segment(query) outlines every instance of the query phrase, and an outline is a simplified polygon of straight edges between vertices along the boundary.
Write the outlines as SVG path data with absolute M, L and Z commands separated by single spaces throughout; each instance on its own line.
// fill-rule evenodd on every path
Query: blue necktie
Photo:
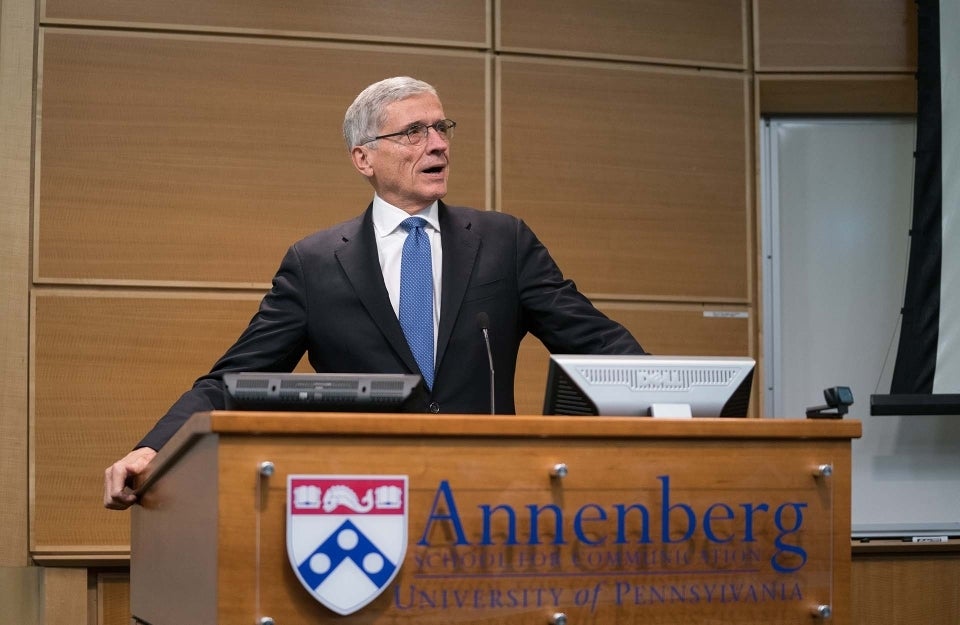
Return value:
M 424 229 L 428 222 L 418 217 L 410 217 L 399 224 L 408 232 L 402 251 L 399 311 L 399 320 L 409 345 L 419 367 L 426 386 L 432 389 L 434 378 L 434 363 L 433 284 L 430 239 Z

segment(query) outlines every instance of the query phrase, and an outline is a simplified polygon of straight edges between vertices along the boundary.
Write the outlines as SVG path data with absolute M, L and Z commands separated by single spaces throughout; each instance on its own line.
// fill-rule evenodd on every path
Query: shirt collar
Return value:
M 375 231 L 378 237 L 384 237 L 390 235 L 399 227 L 400 223 L 412 215 L 390 204 L 375 194 L 373 201 L 373 211 L 372 215 Z M 434 201 L 431 205 L 413 215 L 424 219 L 435 230 L 439 233 L 438 202 Z

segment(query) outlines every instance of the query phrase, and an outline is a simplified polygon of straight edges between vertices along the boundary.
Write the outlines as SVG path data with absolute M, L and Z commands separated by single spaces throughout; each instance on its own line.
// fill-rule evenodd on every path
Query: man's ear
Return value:
M 351 159 L 356 169 L 364 176 L 368 178 L 373 177 L 374 173 L 372 165 L 369 158 L 368 152 L 369 148 L 362 146 L 354 146 L 351 152 Z

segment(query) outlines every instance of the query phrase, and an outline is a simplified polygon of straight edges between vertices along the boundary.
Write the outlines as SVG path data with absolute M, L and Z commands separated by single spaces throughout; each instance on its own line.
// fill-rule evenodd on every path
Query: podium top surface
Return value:
M 729 440 L 750 441 L 831 440 L 840 441 L 861 437 L 862 423 L 854 419 L 712 418 L 588 417 L 523 415 L 458 415 L 302 412 L 213 411 L 194 414 L 163 448 L 137 482 L 137 492 L 143 491 L 198 440 L 207 435 L 234 437 L 353 437 L 480 438 L 556 440 L 685 440 L 690 441 Z
M 674 419 L 641 417 L 574 417 L 510 415 L 430 415 L 411 414 L 393 415 L 358 413 L 292 413 L 215 411 L 195 414 L 177 435 L 178 439 L 206 433 L 264 435 L 372 435 L 434 437 L 585 438 L 651 438 L 822 439 L 860 438 L 862 428 L 859 420 L 837 420 L 725 418 Z

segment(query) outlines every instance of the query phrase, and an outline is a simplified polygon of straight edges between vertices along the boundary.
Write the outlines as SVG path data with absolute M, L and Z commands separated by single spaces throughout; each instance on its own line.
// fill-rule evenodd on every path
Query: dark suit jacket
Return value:
M 554 353 L 637 354 L 644 350 L 625 328 L 602 315 L 562 274 L 544 246 L 521 220 L 505 214 L 444 205 L 439 203 L 439 216 L 443 254 L 442 288 L 434 386 L 431 392 L 421 388 L 409 407 L 413 412 L 490 413 L 489 368 L 487 353 L 477 318 L 480 312 L 488 314 L 496 380 L 496 413 L 514 413 L 514 377 L 519 344 L 528 331 L 536 336 Z M 186 392 L 138 445 L 159 449 L 194 412 L 224 408 L 222 373 L 240 371 L 291 371 L 307 351 L 312 367 L 319 372 L 420 373 L 389 300 L 378 261 L 371 206 L 361 216 L 305 238 L 289 248 L 268 292 L 246 330 L 206 376 L 201 377 L 190 391 Z

